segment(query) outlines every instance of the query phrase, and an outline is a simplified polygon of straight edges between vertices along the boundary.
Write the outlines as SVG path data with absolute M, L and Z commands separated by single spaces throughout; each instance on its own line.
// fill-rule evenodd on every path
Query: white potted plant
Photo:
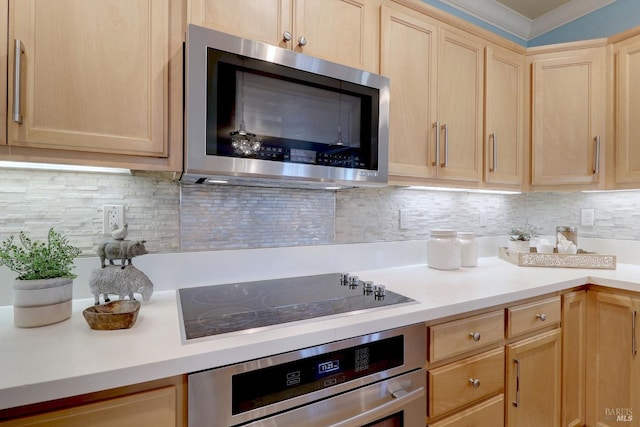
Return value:
M 0 265 L 5 265 L 11 270 L 18 274 L 13 286 L 14 290 L 13 304 L 14 308 L 14 324 L 19 327 L 35 327 L 56 323 L 67 319 L 71 316 L 73 280 L 76 276 L 71 272 L 75 258 L 80 254 L 81 250 L 71 245 L 65 237 L 50 228 L 46 242 L 29 239 L 23 231 L 19 233 L 20 246 L 15 243 L 13 235 L 0 243 Z
M 530 242 L 537 234 L 537 228 L 527 223 L 522 227 L 513 227 L 509 233 L 509 244 L 508 249 L 517 252 L 530 252 Z

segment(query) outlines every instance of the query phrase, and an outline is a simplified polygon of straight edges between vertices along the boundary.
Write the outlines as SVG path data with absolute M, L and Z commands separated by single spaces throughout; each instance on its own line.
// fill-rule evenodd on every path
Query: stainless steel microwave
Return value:
M 185 57 L 185 139 L 184 168 L 181 180 L 186 183 L 228 182 L 232 184 L 293 187 L 344 186 L 382 186 L 388 182 L 388 163 L 389 80 L 385 77 L 272 46 L 189 24 L 187 33 Z

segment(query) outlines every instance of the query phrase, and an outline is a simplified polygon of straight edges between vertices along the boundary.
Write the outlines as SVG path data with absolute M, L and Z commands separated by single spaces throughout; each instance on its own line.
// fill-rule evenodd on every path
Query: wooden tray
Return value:
M 594 253 L 560 254 L 555 253 L 550 254 L 537 253 L 533 248 L 530 253 L 522 252 L 515 252 L 506 247 L 499 247 L 498 256 L 502 259 L 518 266 L 539 267 L 585 268 L 594 269 L 616 269 L 616 255 L 605 255 Z

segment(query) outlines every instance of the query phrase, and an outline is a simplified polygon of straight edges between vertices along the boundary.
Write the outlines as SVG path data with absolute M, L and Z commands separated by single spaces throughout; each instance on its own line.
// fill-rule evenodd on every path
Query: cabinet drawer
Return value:
M 435 423 L 429 423 L 428 427 L 467 427 L 471 426 L 476 427 L 504 427 L 504 395 L 502 394 L 488 400 Z
M 493 312 L 466 318 L 429 327 L 429 361 L 433 362 L 464 353 L 479 348 L 485 347 L 492 344 L 499 343 L 504 337 L 504 314 L 501 310 Z
M 516 306 L 507 309 L 508 316 L 507 325 L 507 337 L 509 338 L 541 329 L 559 323 L 561 318 L 561 301 L 559 296 L 540 301 Z
M 429 417 L 436 417 L 473 402 L 483 399 L 492 395 L 502 393 L 504 389 L 504 346 L 500 348 L 431 370 L 428 374 L 429 391 L 428 404 L 428 411 Z

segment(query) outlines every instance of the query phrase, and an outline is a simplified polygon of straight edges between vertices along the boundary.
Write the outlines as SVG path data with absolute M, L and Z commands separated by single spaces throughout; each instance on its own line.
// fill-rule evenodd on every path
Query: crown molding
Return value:
M 530 30 L 533 22 L 528 18 L 515 12 L 494 0 L 441 0 L 439 1 L 498 28 L 525 41 L 529 39 Z
M 534 20 L 530 32 L 529 40 L 560 27 L 568 23 L 591 13 L 616 1 L 617 0 L 572 0 L 564 4 Z
M 495 0 L 439 0 L 443 3 L 485 22 L 526 41 L 530 40 L 608 5 L 617 0 L 572 0 L 545 14 L 534 20 L 528 18 L 503 5 Z

